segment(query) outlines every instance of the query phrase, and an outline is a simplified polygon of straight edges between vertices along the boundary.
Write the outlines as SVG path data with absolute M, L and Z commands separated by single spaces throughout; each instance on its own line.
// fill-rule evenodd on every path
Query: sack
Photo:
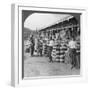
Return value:
M 26 51 L 28 54 L 30 52 L 30 48 L 27 48 Z
M 37 55 L 37 52 L 35 50 L 34 55 Z

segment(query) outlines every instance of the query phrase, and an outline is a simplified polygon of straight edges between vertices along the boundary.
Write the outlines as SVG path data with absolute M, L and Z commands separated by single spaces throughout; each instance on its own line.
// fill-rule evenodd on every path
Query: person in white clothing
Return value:
M 71 62 L 72 66 L 71 69 L 74 67 L 76 67 L 76 42 L 74 38 L 72 38 L 69 42 L 68 47 L 69 45 L 70 52 Z
M 49 46 L 49 58 L 51 63 L 52 61 L 52 56 L 51 55 L 54 43 L 54 41 L 51 36 L 48 46 Z
M 77 48 L 76 47 L 76 41 L 74 41 L 73 39 L 69 41 L 69 47 L 73 49 Z

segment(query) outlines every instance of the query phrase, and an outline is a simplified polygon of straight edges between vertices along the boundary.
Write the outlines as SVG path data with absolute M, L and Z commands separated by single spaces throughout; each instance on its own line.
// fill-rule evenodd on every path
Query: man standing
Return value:
M 32 57 L 34 52 L 34 47 L 35 43 L 34 42 L 33 35 L 31 35 L 30 38 L 30 53 Z
M 76 67 L 79 68 L 80 68 L 80 38 L 79 34 L 76 38 L 77 45 L 76 48 L 76 60 L 77 62 Z
M 71 63 L 72 65 L 71 69 L 74 67 L 76 67 L 76 42 L 74 38 L 72 38 L 69 42 L 70 53 L 71 59 Z
M 51 36 L 48 46 L 49 46 L 49 58 L 51 63 L 52 61 L 52 54 L 51 56 L 53 47 L 54 43 L 54 41 Z
M 43 42 L 41 36 L 38 40 L 38 45 L 37 52 L 38 50 L 38 55 L 42 56 L 43 45 L 42 47 Z

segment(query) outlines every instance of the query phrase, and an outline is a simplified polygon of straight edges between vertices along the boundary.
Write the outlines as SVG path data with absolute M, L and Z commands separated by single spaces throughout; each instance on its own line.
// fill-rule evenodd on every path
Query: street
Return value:
M 26 55 L 24 61 L 24 77 L 30 77 L 45 76 L 58 76 L 63 75 L 61 76 L 70 75 L 79 75 L 80 74 L 80 70 L 78 69 L 73 68 L 71 71 L 71 66 L 72 65 L 63 63 L 55 62 L 49 62 L 49 61 L 48 57 L 41 57 L 35 56 L 31 57 L 28 55 Z

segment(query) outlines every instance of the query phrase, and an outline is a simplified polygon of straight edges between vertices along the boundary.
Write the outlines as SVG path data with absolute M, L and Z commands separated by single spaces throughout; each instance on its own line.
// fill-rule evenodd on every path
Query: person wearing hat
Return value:
M 33 56 L 34 51 L 34 47 L 35 43 L 34 42 L 33 35 L 30 35 L 30 41 L 29 39 L 30 43 L 30 55 Z
M 54 43 L 54 39 L 53 41 L 52 37 L 50 37 L 50 40 L 48 45 L 49 49 L 48 47 L 49 51 L 49 56 L 50 62 L 54 61 L 52 59 L 52 51 Z

